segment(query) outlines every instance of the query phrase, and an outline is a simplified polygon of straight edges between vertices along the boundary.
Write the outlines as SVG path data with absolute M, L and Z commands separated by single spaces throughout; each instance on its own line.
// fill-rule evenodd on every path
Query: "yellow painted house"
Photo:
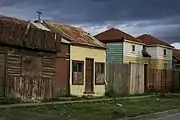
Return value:
M 107 56 L 107 61 L 108 61 L 112 62 L 117 61 L 121 63 L 138 63 L 147 64 L 150 57 L 147 53 L 143 52 L 143 51 L 145 44 L 138 39 L 120 30 L 115 28 L 111 28 L 111 29 L 105 31 L 95 36 L 96 38 L 105 44 L 106 44 L 107 48 L 106 52 Z
M 106 49 L 105 45 L 92 36 L 81 29 L 76 27 L 71 26 L 52 22 L 48 21 L 44 21 L 44 24 L 49 26 L 49 27 L 62 35 L 62 37 L 70 42 L 70 77 L 69 75 L 70 93 L 72 95 L 79 96 L 88 95 L 99 96 L 103 96 L 105 92 L 105 77 L 106 73 L 105 69 L 106 61 Z
M 174 47 L 163 41 L 150 35 L 145 34 L 138 37 L 138 39 L 140 39 L 145 45 L 146 43 L 146 45 L 145 49 L 147 53 L 151 56 L 151 58 L 149 62 L 149 67 L 153 69 L 172 69 L 172 59 L 173 53 L 172 55 L 173 49 Z

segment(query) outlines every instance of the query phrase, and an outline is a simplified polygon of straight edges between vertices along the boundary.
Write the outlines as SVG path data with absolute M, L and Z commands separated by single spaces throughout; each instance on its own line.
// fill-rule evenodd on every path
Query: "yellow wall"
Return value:
M 71 95 L 80 96 L 84 95 L 85 89 L 85 72 L 84 75 L 84 85 L 72 85 L 72 60 L 79 60 L 84 61 L 84 71 L 86 67 L 85 60 L 87 58 L 93 58 L 94 60 L 94 90 L 95 94 L 91 94 L 91 95 L 96 96 L 103 96 L 105 92 L 105 85 L 95 85 L 95 62 L 104 62 L 105 64 L 106 60 L 106 51 L 102 49 L 98 49 L 93 47 L 79 46 L 71 45 L 70 50 L 71 48 L 70 55 L 70 93 Z M 86 93 L 85 95 L 87 95 Z
M 157 59 L 141 58 L 132 57 L 128 56 L 124 56 L 124 61 L 123 59 L 124 63 L 130 63 L 128 62 L 136 63 L 149 64 L 149 68 L 156 69 L 164 69 L 164 63 L 167 63 L 168 67 L 168 69 L 171 69 L 172 67 L 172 60 Z
M 124 56 L 123 59 L 123 63 L 130 63 L 128 62 L 137 63 L 148 64 L 148 60 L 150 60 L 148 58 L 144 58 L 136 57 Z
M 164 63 L 167 63 L 167 69 L 172 69 L 172 60 L 156 59 L 151 59 L 150 62 L 150 68 L 157 69 L 164 69 Z

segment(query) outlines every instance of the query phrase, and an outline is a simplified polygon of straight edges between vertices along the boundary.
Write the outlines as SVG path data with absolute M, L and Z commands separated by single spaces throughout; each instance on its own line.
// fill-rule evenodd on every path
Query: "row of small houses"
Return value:
M 115 86 L 116 90 L 122 91 L 119 86 L 125 86 L 124 90 L 130 93 L 136 93 L 132 91 L 140 93 L 144 92 L 144 86 L 148 86 L 147 80 L 145 79 L 146 67 L 149 68 L 150 63 L 146 65 L 143 61 L 149 61 L 151 57 L 147 52 L 143 52 L 141 59 L 135 57 L 134 61 L 128 57 L 123 58 L 124 54 L 124 47 L 119 47 L 125 44 L 133 43 L 132 48 L 133 52 L 136 52 L 136 45 L 145 45 L 134 40 L 137 38 L 135 38 L 119 30 L 115 30 L 115 37 L 113 32 L 107 36 L 106 40 L 102 40 L 96 36 L 94 37 L 79 28 L 44 20 L 26 21 L 14 18 L 4 16 L 0 16 L 0 89 L 0 97 L 19 98 L 24 101 L 51 99 L 57 97 L 74 95 L 72 96 L 81 96 L 86 95 L 101 96 L 105 95 L 106 87 L 109 84 L 108 90 L 113 89 L 112 82 L 117 86 Z M 112 41 L 107 44 L 107 39 L 113 36 L 114 37 Z M 121 81 L 126 73 L 126 80 L 124 85 Z M 130 64 L 123 68 L 123 64 L 127 63 L 128 59 Z M 138 85 L 142 86 L 136 90 Z M 121 62 L 126 59 L 125 63 Z M 137 61 L 137 65 L 133 65 Z M 134 73 L 137 69 L 138 73 Z M 166 48 L 171 48 L 171 45 Z M 155 62 L 156 66 L 159 63 Z M 114 49 L 114 52 L 110 52 Z M 119 52 L 115 51 L 119 49 Z M 122 51 L 122 54 L 118 53 Z M 112 32 L 111 28 L 110 32 Z

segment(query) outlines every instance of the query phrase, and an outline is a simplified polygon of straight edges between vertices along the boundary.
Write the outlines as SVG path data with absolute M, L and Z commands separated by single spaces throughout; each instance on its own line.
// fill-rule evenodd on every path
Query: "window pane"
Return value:
M 83 67 L 82 63 L 78 63 L 78 72 L 82 72 L 83 68 Z

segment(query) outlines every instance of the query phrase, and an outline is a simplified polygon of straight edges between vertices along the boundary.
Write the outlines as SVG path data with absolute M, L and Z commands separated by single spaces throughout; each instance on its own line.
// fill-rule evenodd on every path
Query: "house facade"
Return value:
M 147 55 L 143 53 L 144 46 L 145 44 L 143 43 L 138 39 L 124 32 L 120 31 L 121 30 L 114 28 L 112 28 L 99 34 L 95 36 L 97 39 L 106 44 L 107 48 L 106 52 L 107 56 L 107 61 L 112 62 L 117 61 L 121 63 L 144 63 L 144 64 L 148 63 L 148 61 L 150 57 L 147 53 Z
M 69 94 L 72 95 L 79 96 L 88 95 L 99 96 L 103 96 L 105 92 L 105 77 L 106 73 L 105 69 L 106 61 L 106 50 L 105 45 L 81 29 L 67 25 L 52 22 L 48 21 L 44 21 L 44 23 L 43 24 L 52 30 L 61 34 L 64 39 L 70 42 L 70 47 L 69 70 Z
M 138 37 L 138 39 L 140 39 L 145 45 L 146 43 L 145 47 L 145 51 L 151 56 L 151 58 L 149 62 L 149 68 L 156 69 L 172 69 L 172 50 L 174 47 L 150 35 L 145 34 Z

